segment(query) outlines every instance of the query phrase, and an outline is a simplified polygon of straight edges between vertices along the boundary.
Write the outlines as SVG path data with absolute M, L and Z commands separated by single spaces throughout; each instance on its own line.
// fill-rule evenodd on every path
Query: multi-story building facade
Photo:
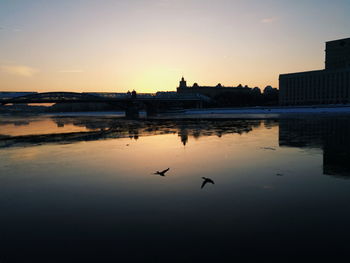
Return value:
M 326 54 L 325 69 L 321 70 L 284 74 L 279 75 L 279 101 L 280 105 L 299 105 L 322 104 L 329 104 L 350 103 L 350 38 L 343 39 L 326 42 Z

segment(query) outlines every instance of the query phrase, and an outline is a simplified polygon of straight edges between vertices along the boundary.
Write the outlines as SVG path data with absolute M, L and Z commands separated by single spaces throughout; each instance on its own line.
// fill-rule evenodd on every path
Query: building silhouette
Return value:
M 220 107 L 241 106 L 273 105 L 278 104 L 278 89 L 270 86 L 266 86 L 263 93 L 261 91 L 259 87 L 252 88 L 247 85 L 244 86 L 240 84 L 237 86 L 224 86 L 219 83 L 215 86 L 201 86 L 196 83 L 195 82 L 192 86 L 188 86 L 186 80 L 182 77 L 177 88 L 177 93 L 182 94 L 201 94 L 213 99 L 210 106 Z
M 235 87 L 231 86 L 224 86 L 219 83 L 215 86 L 201 86 L 196 83 L 193 84 L 193 86 L 187 86 L 187 82 L 185 81 L 184 77 L 182 77 L 179 83 L 179 87 L 177 87 L 177 93 L 195 93 L 204 95 L 213 98 L 219 95 L 226 93 L 234 93 L 238 94 L 238 93 L 242 94 L 243 93 L 248 94 L 253 90 L 247 86 L 245 86 L 239 85 Z
M 325 69 L 312 71 L 284 74 L 279 75 L 279 105 L 301 105 L 324 104 L 331 104 L 350 103 L 350 38 L 345 39 L 335 40 L 326 42 L 325 59 Z

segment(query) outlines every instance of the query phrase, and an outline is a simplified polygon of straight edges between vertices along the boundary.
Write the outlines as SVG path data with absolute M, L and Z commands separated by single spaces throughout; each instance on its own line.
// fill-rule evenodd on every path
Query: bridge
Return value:
M 32 93 L 27 95 L 8 98 L 0 98 L 0 105 L 15 104 L 50 103 L 105 103 L 113 105 L 121 109 L 125 110 L 127 117 L 138 117 L 140 109 L 146 110 L 147 115 L 153 115 L 157 113 L 161 110 L 169 109 L 173 105 L 181 106 L 190 105 L 193 107 L 201 108 L 204 102 L 211 100 L 207 97 L 199 94 L 180 94 L 174 93 L 168 94 L 164 93 L 159 95 L 155 94 L 140 94 L 132 95 L 128 94 L 98 93 L 87 93 L 65 92 L 46 92 L 44 93 Z

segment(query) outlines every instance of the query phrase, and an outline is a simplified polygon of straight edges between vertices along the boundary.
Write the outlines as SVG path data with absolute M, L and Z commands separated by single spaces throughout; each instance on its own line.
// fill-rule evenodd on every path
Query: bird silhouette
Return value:
M 204 186 L 208 183 L 210 183 L 215 184 L 213 180 L 209 178 L 203 177 L 201 178 L 204 180 L 201 186 L 201 189 L 205 187 Z
M 169 171 L 170 168 L 168 168 L 162 171 L 156 171 L 154 174 L 162 176 L 165 176 L 165 173 Z

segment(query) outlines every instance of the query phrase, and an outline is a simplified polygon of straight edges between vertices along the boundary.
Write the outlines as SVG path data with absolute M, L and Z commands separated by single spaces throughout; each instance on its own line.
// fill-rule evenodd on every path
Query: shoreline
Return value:
M 350 105 L 319 105 L 317 106 L 276 106 L 266 107 L 262 106 L 238 108 L 213 108 L 191 109 L 185 109 L 178 112 L 166 112 L 160 113 L 155 116 L 147 116 L 145 111 L 140 111 L 140 119 L 147 119 L 178 118 L 219 118 L 242 117 L 244 115 L 250 118 L 254 117 L 261 118 L 277 118 L 281 116 L 297 115 L 301 114 L 304 115 L 315 114 L 319 115 L 328 114 L 345 114 L 350 113 Z M 64 117 L 83 116 L 106 116 L 125 117 L 124 112 L 120 111 L 80 111 L 75 112 L 0 112 L 0 115 L 5 116 L 21 116 L 25 115 L 32 116 L 60 116 Z
M 350 105 L 343 106 L 331 105 L 325 105 L 323 106 L 287 106 L 283 107 L 279 106 L 266 107 L 260 106 L 256 107 L 234 108 L 217 108 L 209 109 L 211 108 L 201 109 L 191 109 L 185 110 L 184 114 L 273 114 L 296 113 L 350 113 Z

